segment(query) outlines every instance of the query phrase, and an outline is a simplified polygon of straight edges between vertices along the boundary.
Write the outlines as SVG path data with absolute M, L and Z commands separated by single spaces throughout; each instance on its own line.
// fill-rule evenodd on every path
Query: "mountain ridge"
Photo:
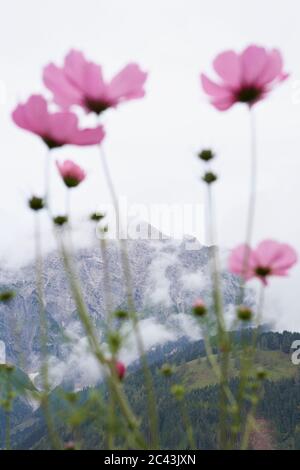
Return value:
M 211 248 L 200 245 L 194 237 L 187 237 L 181 240 L 174 240 L 170 238 L 156 240 L 140 239 L 127 241 L 131 272 L 134 289 L 134 300 L 137 311 L 146 328 L 154 334 L 155 327 L 174 330 L 174 335 L 189 336 L 192 332 L 190 310 L 193 301 L 199 296 L 211 301 L 209 267 Z M 7 360 L 22 367 L 29 373 L 34 373 L 38 370 L 40 354 L 39 304 L 35 283 L 34 265 L 30 264 L 14 272 L 0 272 L 0 287 L 14 289 L 18 295 L 9 303 L 0 305 L 0 340 L 5 343 Z M 81 329 L 76 310 L 76 306 L 72 298 L 61 258 L 57 252 L 53 252 L 44 257 L 44 281 L 45 305 L 49 331 L 48 344 L 48 352 L 55 362 L 65 361 L 67 356 L 74 353 L 71 344 L 74 339 L 78 344 L 84 335 Z M 105 299 L 103 294 L 104 282 L 103 258 L 99 241 L 98 246 L 77 249 L 75 260 L 85 299 L 92 319 L 101 338 L 105 330 L 106 316 Z M 119 243 L 107 240 L 106 245 L 106 254 L 113 304 L 112 309 L 126 308 L 126 291 L 122 271 Z M 222 275 L 224 291 L 225 307 L 229 308 L 234 304 L 239 285 L 236 277 L 224 271 Z M 199 248 L 191 250 L 185 245 L 191 242 Z M 147 225 L 149 231 L 151 226 Z

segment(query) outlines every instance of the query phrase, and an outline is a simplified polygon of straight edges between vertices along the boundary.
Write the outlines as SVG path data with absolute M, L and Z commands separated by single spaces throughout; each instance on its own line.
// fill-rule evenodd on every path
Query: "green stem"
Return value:
M 108 266 L 108 262 L 106 248 L 106 242 L 105 238 L 101 238 L 100 243 L 100 248 L 102 260 L 103 276 L 103 292 L 106 311 L 108 334 L 111 332 L 111 321 L 112 305 L 111 289 L 110 276 Z M 114 411 L 115 409 L 115 400 L 113 391 L 113 387 L 111 383 L 111 379 L 109 379 L 109 393 L 108 416 L 108 431 L 107 446 L 109 450 L 114 450 L 114 439 L 113 430 L 115 423 Z M 116 359 L 115 353 L 112 353 L 112 362 L 115 363 Z
M 193 431 L 193 428 L 191 424 L 190 418 L 187 411 L 185 401 L 181 400 L 181 411 L 182 419 L 186 432 L 189 445 L 190 449 L 188 450 L 196 450 L 196 444 Z
M 7 384 L 6 382 L 7 388 L 7 409 L 5 415 L 5 446 L 6 450 L 10 450 L 11 442 L 11 413 L 12 397 L 11 399 L 12 392 L 11 381 L 10 376 L 11 372 L 10 370 L 6 370 L 7 380 Z
M 49 210 L 50 210 L 50 200 L 51 172 L 51 151 L 47 150 L 45 157 L 44 174 L 45 172 L 44 191 L 44 195 L 45 203 Z
M 252 238 L 254 226 L 256 203 L 257 170 L 257 145 L 256 132 L 255 117 L 253 109 L 249 108 L 250 132 L 250 152 L 251 156 L 250 167 L 250 188 L 247 215 L 247 221 L 245 243 L 246 248 L 245 251 L 243 263 L 243 274 L 240 281 L 240 288 L 237 303 L 237 305 L 241 305 L 244 303 L 245 295 L 245 279 L 249 264 L 250 249 L 252 242 Z M 237 399 L 238 407 L 235 419 L 235 425 L 238 429 L 241 427 L 243 399 L 247 385 L 247 378 L 249 366 L 249 359 L 247 349 L 247 341 L 245 337 L 245 333 L 242 330 L 242 342 L 240 366 L 239 383 Z
M 11 411 L 6 411 L 5 424 L 5 442 L 6 450 L 10 450 L 10 437 L 11 419 Z
M 243 274 L 241 278 L 240 285 L 240 291 L 239 295 L 238 304 L 242 304 L 244 302 L 245 292 L 245 276 L 248 270 L 249 263 L 250 249 L 252 243 L 256 205 L 257 179 L 257 149 L 256 128 L 254 110 L 250 108 L 249 110 L 250 130 L 250 185 L 248 206 L 247 213 L 246 233 L 245 240 L 245 245 L 246 247 L 244 255 L 243 264 Z
M 157 413 L 155 392 L 152 375 L 149 368 L 144 348 L 138 320 L 135 309 L 133 295 L 133 291 L 129 258 L 126 240 L 122 238 L 122 230 L 120 216 L 120 210 L 119 203 L 110 172 L 105 154 L 101 146 L 100 147 L 100 155 L 103 169 L 115 210 L 117 238 L 119 239 L 122 265 L 125 283 L 129 313 L 132 322 L 138 350 L 141 361 L 146 384 L 147 399 L 148 407 L 148 413 L 151 435 L 151 448 L 156 449 L 159 447 L 158 440 L 158 417 Z
M 40 314 L 41 344 L 42 359 L 41 374 L 43 385 L 42 400 L 42 404 L 49 436 L 53 449 L 60 449 L 61 447 L 60 441 L 55 429 L 51 414 L 49 402 L 50 387 L 48 373 L 48 358 L 47 349 L 48 329 L 45 308 L 43 281 L 43 262 L 41 246 L 40 219 L 39 214 L 35 213 L 35 229 L 36 269 L 36 283 Z
M 251 148 L 251 159 L 250 182 L 250 192 L 248 208 L 247 228 L 246 235 L 246 244 L 251 246 L 254 226 L 255 213 L 256 207 L 256 197 L 257 175 L 257 154 L 256 131 L 255 119 L 254 110 L 250 109 L 250 126 Z M 246 263 L 246 268 L 248 267 Z
M 213 353 L 210 342 L 208 334 L 204 334 L 203 338 L 205 347 L 206 355 L 209 363 L 219 383 L 220 381 L 221 383 L 221 369 Z M 229 386 L 228 385 L 225 389 L 226 394 L 228 402 L 229 402 L 232 407 L 236 407 L 237 404 L 234 396 L 232 392 L 231 391 Z
M 113 431 L 115 423 L 114 415 L 115 405 L 113 390 L 113 387 L 111 383 L 111 380 L 109 380 L 109 393 L 108 414 L 108 419 L 107 448 L 110 450 L 114 450 L 114 435 Z
M 139 425 L 127 401 L 119 380 L 117 379 L 114 364 L 109 360 L 105 356 L 101 349 L 86 307 L 78 280 L 73 268 L 69 255 L 65 247 L 62 234 L 58 231 L 58 241 L 70 287 L 77 309 L 78 314 L 85 331 L 92 351 L 100 365 L 108 367 L 109 370 L 112 377 L 111 383 L 122 413 L 127 423 L 129 429 L 133 434 L 138 445 L 144 448 L 145 446 L 143 438 L 139 430 Z
M 259 389 L 257 393 L 258 396 L 252 404 L 249 412 L 246 418 L 245 429 L 244 435 L 242 436 L 241 449 L 242 450 L 246 450 L 248 449 L 251 432 L 255 426 L 255 416 L 258 404 L 259 403 L 262 389 L 262 385 L 261 383 Z
M 102 261 L 103 277 L 103 289 L 104 301 L 106 309 L 107 317 L 108 328 L 110 329 L 111 323 L 111 315 L 113 307 L 113 302 L 111 292 L 111 282 L 108 264 L 107 250 L 107 246 L 105 238 L 100 238 L 100 249 Z M 105 236 L 105 234 L 102 235 Z
M 254 331 L 248 356 L 249 357 L 248 364 L 248 369 L 247 371 L 245 389 L 251 379 L 251 372 L 253 369 L 257 344 L 259 333 L 259 328 L 263 312 L 264 304 L 265 290 L 265 286 L 262 284 L 260 289 L 256 320 L 256 327 Z M 251 424 L 255 414 L 257 406 L 259 400 L 254 397 L 254 403 L 251 408 L 247 416 L 244 429 L 241 448 L 246 449 L 247 447 L 251 429 Z
M 220 394 L 220 445 L 221 449 L 226 449 L 228 440 L 227 435 L 228 420 L 227 413 L 228 404 L 227 400 L 227 396 L 229 369 L 229 354 L 230 348 L 229 339 L 225 323 L 223 309 L 222 286 L 220 274 L 221 270 L 220 268 L 219 251 L 216 243 L 215 224 L 215 220 L 212 196 L 211 184 L 208 184 L 207 197 L 208 195 L 208 226 L 210 242 L 212 253 L 212 258 L 210 263 L 211 269 L 214 310 L 216 315 L 221 361 Z
M 70 188 L 66 188 L 66 196 L 65 207 L 66 215 L 68 218 L 68 222 L 70 228 L 71 226 L 71 190 Z

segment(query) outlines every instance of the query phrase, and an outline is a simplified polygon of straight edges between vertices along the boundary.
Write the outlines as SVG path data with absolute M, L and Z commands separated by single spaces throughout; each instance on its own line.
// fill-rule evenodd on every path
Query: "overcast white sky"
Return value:
M 39 2 L 35 0 L 11 0 L 2 7 L 0 22 L 0 123 L 1 253 L 7 257 L 27 253 L 32 233 L 31 215 L 24 205 L 26 197 L 42 188 L 45 148 L 38 138 L 15 127 L 10 118 L 11 111 L 17 102 L 32 93 L 43 91 L 41 68 L 50 61 L 60 62 L 71 47 L 81 49 L 92 59 L 102 64 L 107 78 L 130 60 L 137 61 L 149 74 L 146 98 L 123 106 L 106 114 L 104 120 L 107 132 L 105 148 L 119 193 L 131 203 L 204 203 L 199 177 L 203 169 L 193 154 L 203 146 L 212 146 L 219 154 L 216 169 L 221 178 L 216 187 L 220 245 L 229 248 L 243 239 L 245 230 L 245 206 L 247 195 L 249 152 L 248 115 L 243 105 L 221 114 L 210 107 L 199 87 L 199 72 L 208 70 L 215 54 L 227 48 L 241 49 L 250 43 L 281 48 L 288 71 L 292 73 L 290 80 L 278 88 L 270 98 L 256 107 L 259 150 L 259 203 L 255 231 L 255 240 L 269 237 L 290 242 L 300 250 L 299 230 L 300 108 L 294 88 L 300 78 L 300 6 L 298 0 L 225 0 L 55 0 Z M 53 152 L 53 158 L 73 158 L 88 170 L 89 178 L 74 194 L 73 206 L 83 215 L 109 200 L 105 185 L 100 173 L 97 149 L 79 149 L 67 147 Z M 297 267 L 289 280 L 274 281 L 270 293 L 273 303 L 279 302 L 277 315 L 283 314 L 285 300 L 289 301 L 282 325 L 300 329 L 298 290 L 300 271 Z M 63 203 L 64 191 L 53 166 L 53 189 L 57 208 Z

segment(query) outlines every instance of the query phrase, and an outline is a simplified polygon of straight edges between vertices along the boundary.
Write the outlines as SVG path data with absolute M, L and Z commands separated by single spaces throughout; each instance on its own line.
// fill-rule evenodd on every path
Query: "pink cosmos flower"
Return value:
M 237 274 L 248 280 L 257 277 L 264 285 L 268 285 L 268 276 L 288 276 L 288 271 L 297 261 L 297 254 L 293 248 L 287 244 L 283 244 L 272 240 L 265 240 L 258 245 L 256 249 L 252 249 L 248 246 L 244 244 L 237 247 L 231 253 L 229 260 L 229 269 L 232 273 Z M 245 273 L 245 258 L 247 254 L 248 260 L 248 265 Z
M 101 66 L 87 60 L 81 52 L 72 49 L 65 58 L 63 67 L 59 67 L 52 63 L 45 67 L 43 76 L 44 82 L 48 89 L 53 92 L 55 102 L 64 109 L 68 109 L 73 105 L 81 105 L 85 110 L 99 114 L 107 109 L 111 107 L 115 107 L 122 102 L 144 97 L 145 92 L 143 87 L 147 77 L 147 73 L 143 72 L 136 63 L 131 63 L 126 66 L 111 80 L 107 83 L 103 78 Z
M 64 182 L 68 188 L 72 188 L 77 186 L 85 179 L 86 175 L 85 171 L 79 166 L 72 161 L 71 160 L 67 160 L 62 163 L 57 162 L 56 160 L 56 165 L 61 176 Z
M 126 371 L 126 367 L 123 362 L 119 361 L 117 361 L 116 364 L 116 371 L 119 379 L 122 380 L 124 378 Z
M 35 134 L 41 137 L 42 139 L 50 149 L 56 148 L 68 144 L 83 146 L 98 144 L 102 141 L 105 135 L 102 125 L 92 129 L 79 129 L 77 116 L 71 112 L 60 112 L 50 113 L 48 109 L 46 100 L 40 95 L 32 95 L 25 104 L 21 104 L 17 106 L 12 115 L 13 120 L 18 126 Z
M 274 86 L 288 77 L 288 74 L 283 72 L 283 61 L 280 52 L 276 49 L 270 50 L 250 44 L 243 52 L 239 54 L 231 50 L 223 52 L 216 57 L 213 63 L 214 70 L 222 81 L 217 83 L 209 79 L 205 74 L 201 74 L 201 78 L 202 86 L 206 94 L 210 96 L 211 104 L 221 111 L 225 111 L 237 102 L 246 103 L 250 106 L 263 99 L 271 91 Z

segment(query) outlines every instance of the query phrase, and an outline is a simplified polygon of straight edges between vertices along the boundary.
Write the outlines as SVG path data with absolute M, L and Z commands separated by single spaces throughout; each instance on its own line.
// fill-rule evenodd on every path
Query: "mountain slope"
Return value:
M 184 318 L 180 317 L 176 319 L 174 315 L 189 313 L 191 304 L 197 296 L 204 296 L 210 302 L 209 262 L 211 250 L 188 238 L 179 241 L 163 238 L 154 240 L 140 239 L 127 241 L 134 292 L 135 305 L 141 319 L 149 317 L 170 329 L 170 321 L 177 337 L 187 335 L 186 331 L 182 331 Z M 18 294 L 9 304 L 0 304 L 0 339 L 5 343 L 7 360 L 12 363 L 20 365 L 29 373 L 35 373 L 39 368 L 40 347 L 39 306 L 35 283 L 34 265 L 28 265 L 16 272 L 0 271 L 0 288 L 14 288 Z M 48 345 L 49 354 L 57 361 L 65 361 L 74 351 L 74 347 L 83 335 L 78 319 L 75 305 L 71 295 L 62 262 L 57 253 L 50 253 L 44 261 L 44 276 L 45 304 L 49 330 Z M 101 337 L 105 329 L 104 272 L 100 242 L 98 247 L 82 249 L 77 252 L 76 257 L 77 272 L 82 282 L 84 296 L 91 316 Z M 126 308 L 125 293 L 119 247 L 116 241 L 107 241 L 107 252 L 109 280 L 111 289 L 113 308 Z M 238 290 L 237 278 L 224 271 L 223 282 L 225 309 L 234 304 Z
M 161 444 L 163 448 L 176 449 L 187 449 L 186 431 L 182 423 L 181 408 L 170 392 L 170 385 L 181 384 L 185 387 L 185 400 L 187 411 L 193 426 L 197 447 L 204 449 L 215 448 L 218 422 L 218 389 L 215 378 L 205 358 L 202 341 L 193 342 L 182 341 L 161 347 L 160 352 L 154 350 L 149 357 L 155 385 L 159 415 L 159 425 Z M 260 335 L 255 361 L 255 367 L 264 367 L 268 373 L 264 386 L 264 396 L 258 408 L 257 416 L 259 424 L 257 434 L 253 433 L 251 440 L 253 448 L 261 445 L 267 448 L 298 448 L 300 444 L 300 407 L 299 368 L 291 363 L 290 347 L 293 341 L 300 338 L 300 334 L 264 332 Z M 90 403 L 94 410 L 87 423 L 79 424 L 75 436 L 80 436 L 78 444 L 83 448 L 102 448 L 106 445 L 104 429 L 99 422 L 100 410 L 93 401 L 104 390 L 91 388 L 77 393 L 77 404 L 86 407 Z M 24 431 L 21 424 L 14 428 L 15 445 L 19 448 L 49 448 L 49 443 L 41 411 L 38 410 L 24 420 Z M 147 430 L 144 381 L 140 369 L 131 368 L 124 384 L 132 405 L 138 414 L 143 419 L 142 429 Z M 60 434 L 64 441 L 73 440 L 74 436 L 70 427 L 66 426 L 66 417 L 57 421 Z M 67 405 L 60 392 L 54 391 L 52 399 L 58 413 L 66 413 Z M 174 375 L 169 378 L 163 377 L 159 369 L 166 360 L 174 366 Z M 231 387 L 237 387 L 236 362 L 231 360 Z M 73 416 L 67 412 L 66 416 Z

